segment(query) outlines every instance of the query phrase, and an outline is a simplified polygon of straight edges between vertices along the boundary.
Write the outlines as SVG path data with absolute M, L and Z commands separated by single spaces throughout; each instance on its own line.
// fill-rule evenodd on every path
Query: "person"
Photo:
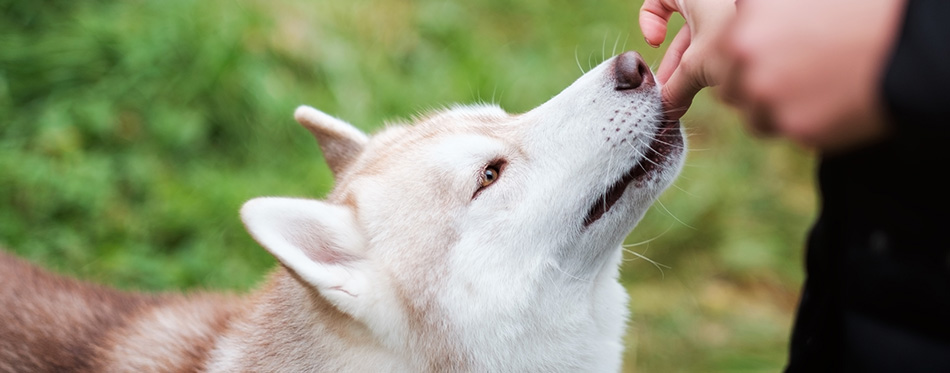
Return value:
M 950 23 L 950 2 L 939 0 L 645 0 L 639 13 L 640 27 L 648 44 L 658 46 L 665 40 L 669 19 L 676 12 L 686 21 L 670 43 L 656 73 L 671 120 L 681 117 L 699 90 L 712 86 L 722 100 L 740 110 L 750 130 L 755 134 L 782 136 L 817 153 L 820 214 L 809 235 L 806 251 L 806 278 L 793 328 L 786 372 L 950 372 L 950 194 L 942 186 L 942 177 L 950 168 L 950 94 Z

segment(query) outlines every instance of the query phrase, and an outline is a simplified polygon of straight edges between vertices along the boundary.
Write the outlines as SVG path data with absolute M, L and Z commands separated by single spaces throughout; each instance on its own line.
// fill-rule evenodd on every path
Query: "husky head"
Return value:
M 298 108 L 294 117 L 314 134 L 336 179 L 336 188 L 324 201 L 264 197 L 249 201 L 240 212 L 249 232 L 306 286 L 316 289 L 326 300 L 364 326 L 377 342 L 420 370 L 531 371 L 615 371 L 619 368 L 627 309 L 626 293 L 617 280 L 622 241 L 680 170 L 686 150 L 678 122 L 664 120 L 659 87 L 639 55 L 629 51 L 597 66 L 549 101 L 525 114 L 511 115 L 494 106 L 460 106 L 421 117 L 413 125 L 391 126 L 370 138 L 345 122 L 306 106 Z

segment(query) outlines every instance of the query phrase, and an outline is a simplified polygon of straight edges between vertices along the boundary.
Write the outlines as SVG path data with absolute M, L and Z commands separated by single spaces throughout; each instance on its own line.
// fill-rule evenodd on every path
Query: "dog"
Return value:
M 492 105 L 459 106 L 422 116 L 411 125 L 391 125 L 371 137 L 346 122 L 304 105 L 295 110 L 295 117 L 316 139 L 337 183 L 325 200 L 272 197 L 254 198 L 243 205 L 239 214 L 251 236 L 280 262 L 260 288 L 247 295 L 127 293 L 50 274 L 8 254 L 0 254 L 0 372 L 240 372 L 501 372 L 619 371 L 628 314 L 626 292 L 618 280 L 622 241 L 681 170 L 687 146 L 678 121 L 664 120 L 659 87 L 646 64 L 636 52 L 625 52 L 598 65 L 549 101 L 526 113 L 511 115 Z

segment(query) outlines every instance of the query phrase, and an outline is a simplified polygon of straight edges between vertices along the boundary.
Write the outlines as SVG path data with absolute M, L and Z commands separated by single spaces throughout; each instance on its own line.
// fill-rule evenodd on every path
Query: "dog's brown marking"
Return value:
M 0 287 L 0 343 L 0 372 L 35 372 L 39 371 L 82 372 L 97 370 L 99 347 L 105 344 L 108 331 L 125 326 L 130 317 L 141 310 L 165 301 L 160 297 L 128 294 L 98 286 L 85 284 L 43 271 L 4 252 L 0 252 L 0 272 L 2 276 Z
M 125 327 L 112 330 L 105 340 L 101 354 L 111 369 L 122 371 L 152 371 L 159 370 L 179 372 L 194 372 L 203 370 L 213 348 L 217 337 L 227 328 L 232 317 L 240 308 L 236 299 L 228 296 L 213 294 L 196 294 L 186 297 L 177 297 L 161 305 L 139 313 L 133 322 L 129 322 Z
M 203 294 L 190 296 L 137 294 L 122 292 L 92 284 L 83 283 L 44 271 L 6 253 L 0 251 L 0 271 L 3 281 L 0 287 L 0 355 L 0 372 L 28 372 L 175 371 L 200 372 L 214 344 L 214 337 L 226 328 L 234 309 L 234 299 L 228 296 Z M 175 321 L 170 325 L 154 321 L 162 317 Z

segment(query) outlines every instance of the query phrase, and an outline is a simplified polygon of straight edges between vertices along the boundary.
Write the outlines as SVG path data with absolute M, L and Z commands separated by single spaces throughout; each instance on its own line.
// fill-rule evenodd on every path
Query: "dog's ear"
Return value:
M 322 151 L 325 159 L 335 176 L 339 177 L 346 168 L 362 151 L 364 146 L 368 141 L 368 137 L 358 129 L 346 122 L 308 106 L 299 106 L 294 113 L 295 119 L 315 136 Z
M 357 229 L 349 208 L 320 201 L 288 198 L 265 197 L 252 199 L 241 207 L 241 218 L 250 234 L 284 266 L 293 272 L 303 281 L 312 286 L 340 310 L 355 316 L 363 309 L 358 302 L 369 297 L 364 296 L 373 286 L 371 265 L 362 254 L 365 241 Z

